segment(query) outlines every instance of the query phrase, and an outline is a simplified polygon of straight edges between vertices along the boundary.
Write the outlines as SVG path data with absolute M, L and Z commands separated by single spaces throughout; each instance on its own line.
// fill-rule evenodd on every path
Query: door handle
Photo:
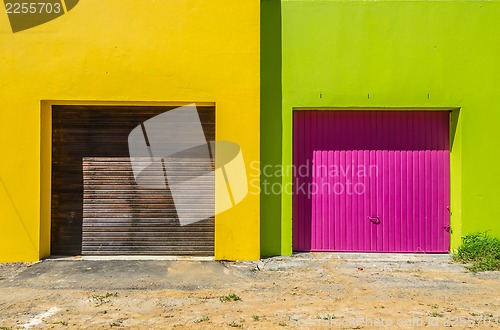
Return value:
M 379 217 L 368 217 L 369 220 L 373 223 L 378 225 L 381 222 Z

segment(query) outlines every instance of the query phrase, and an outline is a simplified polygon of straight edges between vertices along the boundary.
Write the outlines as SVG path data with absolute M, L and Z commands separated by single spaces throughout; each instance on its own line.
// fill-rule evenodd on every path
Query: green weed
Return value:
M 207 316 L 203 316 L 203 317 L 192 322 L 197 323 L 201 323 L 209 320 L 209 317 Z
M 241 298 L 237 295 L 233 293 L 230 294 L 225 296 L 222 296 L 219 298 L 221 302 L 239 301 L 241 301 Z
M 92 295 L 91 297 L 91 301 L 94 301 L 96 305 L 96 306 L 100 306 L 111 301 L 110 297 L 118 297 L 118 293 L 116 292 L 106 292 L 105 294 L 101 295 Z
M 231 327 L 238 328 L 242 328 L 243 326 L 243 324 L 239 323 L 237 323 L 233 321 L 234 322 L 229 323 L 228 325 Z
M 436 311 L 432 311 L 434 312 L 430 312 L 427 314 L 431 317 L 441 317 L 445 316 L 443 314 Z
M 456 262 L 471 264 L 471 266 L 466 266 L 467 269 L 475 273 L 485 271 L 500 271 L 500 239 L 495 237 L 491 237 L 485 232 L 483 233 L 475 233 L 469 234 L 462 238 L 462 244 L 452 258 Z
M 64 326 L 68 326 L 68 322 L 64 321 L 55 321 L 57 322 L 52 322 L 52 324 L 59 324 Z

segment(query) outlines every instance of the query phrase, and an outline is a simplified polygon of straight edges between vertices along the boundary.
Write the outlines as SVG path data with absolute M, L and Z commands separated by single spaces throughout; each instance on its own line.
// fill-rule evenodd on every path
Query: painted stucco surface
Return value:
M 441 108 L 455 109 L 451 126 L 453 131 L 451 157 L 451 202 L 452 249 L 459 245 L 461 236 L 472 231 L 490 230 L 492 234 L 500 235 L 500 223 L 497 219 L 497 205 L 500 198 L 498 167 L 500 157 L 496 147 L 499 141 L 497 128 L 500 117 L 500 107 L 497 97 L 500 86 L 500 3 L 496 1 L 341 1 L 286 0 L 282 3 L 283 87 L 283 166 L 292 164 L 292 108 L 365 108 L 369 109 L 382 108 L 424 109 Z M 282 199 L 281 254 L 291 254 L 292 195 L 285 190 Z M 282 180 L 284 186 L 291 184 L 291 176 L 284 173 Z
M 261 0 L 261 7 L 261 162 L 260 166 L 261 180 L 261 253 L 264 256 L 279 255 L 281 248 L 281 194 L 272 193 L 268 188 L 273 185 L 281 186 L 281 176 L 277 176 L 272 169 L 278 168 L 281 164 L 282 158 L 281 130 L 282 126 L 281 119 L 282 114 L 281 107 L 282 100 L 281 95 L 282 60 L 281 47 L 281 0 Z
M 241 146 L 247 168 L 260 157 L 259 134 L 259 2 L 252 0 L 227 1 L 219 0 L 153 1 L 113 0 L 108 1 L 84 0 L 66 14 L 52 21 L 22 32 L 12 33 L 5 12 L 0 14 L 0 262 L 37 260 L 50 254 L 49 224 L 43 204 L 50 195 L 50 187 L 41 186 L 41 173 L 51 176 L 45 165 L 41 165 L 41 159 L 50 155 L 50 145 L 41 145 L 41 132 L 50 131 L 49 114 L 41 111 L 43 100 L 67 100 L 69 104 L 81 102 L 87 104 L 102 101 L 134 105 L 126 102 L 167 103 L 199 102 L 216 103 L 216 140 L 230 140 Z M 249 194 L 240 204 L 216 217 L 216 248 L 215 255 L 217 259 L 255 259 L 259 257 L 259 195 Z

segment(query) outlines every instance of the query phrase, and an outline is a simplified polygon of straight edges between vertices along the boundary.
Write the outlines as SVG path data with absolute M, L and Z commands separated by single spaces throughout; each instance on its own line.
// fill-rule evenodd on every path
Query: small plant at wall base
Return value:
M 454 255 L 453 260 L 457 262 L 470 264 L 472 265 L 465 267 L 474 273 L 484 271 L 500 271 L 500 239 L 495 237 L 491 237 L 485 232 L 483 233 L 471 233 L 462 238 L 462 244 Z

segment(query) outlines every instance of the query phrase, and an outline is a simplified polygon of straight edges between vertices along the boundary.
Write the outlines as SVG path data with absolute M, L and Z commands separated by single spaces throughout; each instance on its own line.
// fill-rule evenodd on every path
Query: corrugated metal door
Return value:
M 293 237 L 294 250 L 302 251 L 440 252 L 449 251 L 449 198 L 450 194 L 449 169 L 449 113 L 445 111 L 294 111 L 294 160 Z
M 131 131 L 153 117 L 171 110 L 176 107 L 107 107 L 57 106 L 53 109 L 52 214 L 51 254 L 56 255 L 129 255 L 133 254 L 160 255 L 214 255 L 214 216 L 186 225 L 180 224 L 171 192 L 163 174 L 163 168 L 148 167 L 141 173 L 143 181 L 164 182 L 164 187 L 153 187 L 137 184 L 130 159 L 128 138 Z M 215 107 L 197 107 L 206 142 L 215 140 Z M 176 159 L 183 164 L 171 179 L 189 177 L 189 172 L 198 172 L 197 150 L 192 149 Z M 184 199 L 185 203 L 197 203 L 193 209 L 200 210 L 200 204 L 206 208 L 207 213 L 214 214 L 214 182 L 204 181 L 198 188 L 206 191 L 206 198 L 194 200 Z M 189 123 L 178 122 L 184 128 L 189 131 Z

